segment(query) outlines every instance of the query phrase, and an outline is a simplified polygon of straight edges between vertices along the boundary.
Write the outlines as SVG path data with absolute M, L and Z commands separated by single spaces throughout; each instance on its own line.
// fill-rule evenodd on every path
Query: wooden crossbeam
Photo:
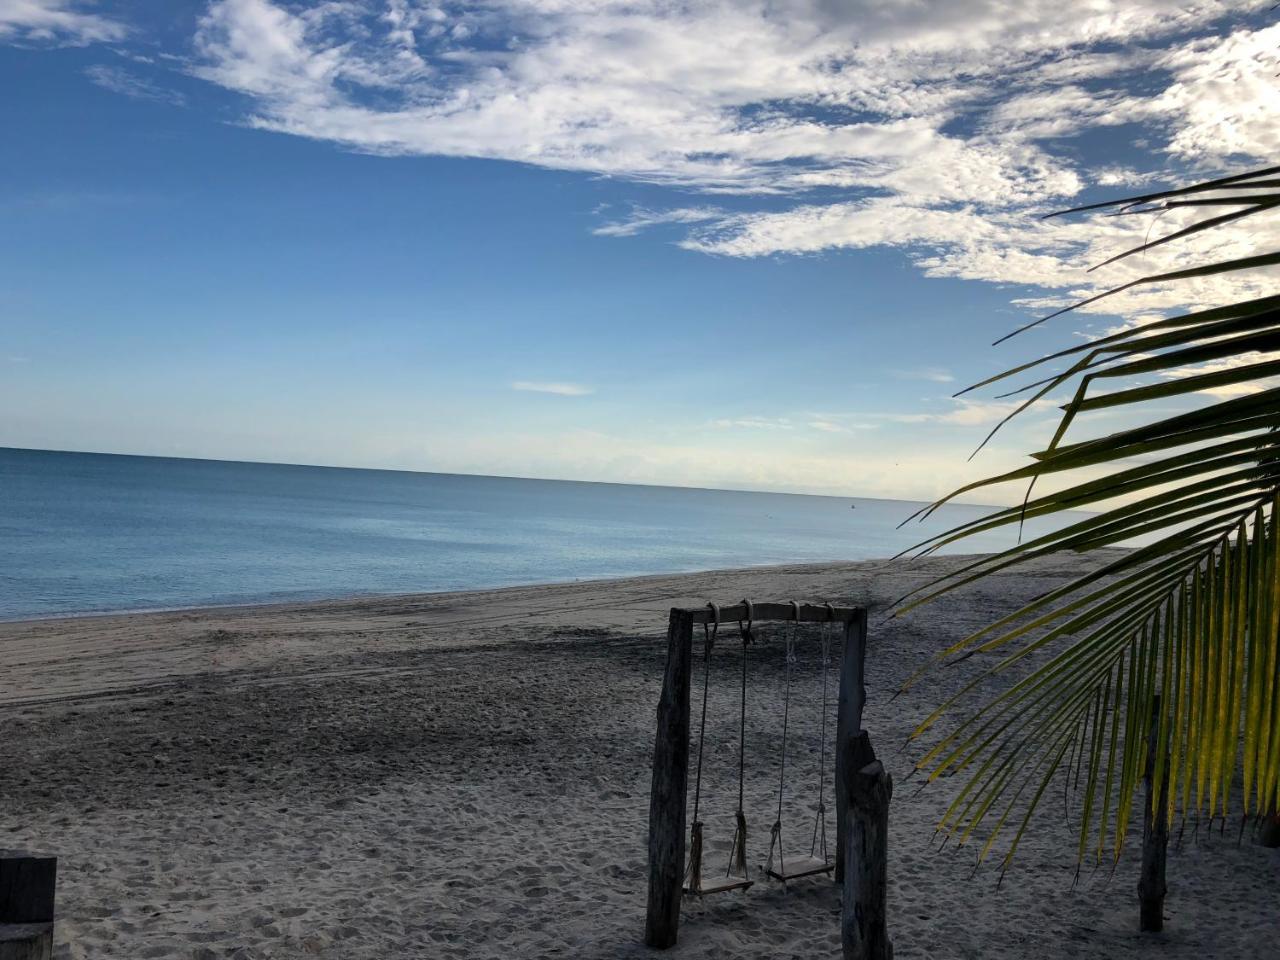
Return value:
M 808 603 L 799 604 L 798 618 L 790 602 L 783 601 L 752 602 L 751 615 L 754 621 L 771 620 L 810 622 L 851 622 L 864 612 L 864 607 L 830 607 Z M 740 602 L 719 607 L 720 623 L 727 623 L 747 620 L 748 612 L 745 603 Z M 694 608 L 677 608 L 683 614 L 687 615 L 693 623 L 711 623 L 714 615 L 708 606 Z

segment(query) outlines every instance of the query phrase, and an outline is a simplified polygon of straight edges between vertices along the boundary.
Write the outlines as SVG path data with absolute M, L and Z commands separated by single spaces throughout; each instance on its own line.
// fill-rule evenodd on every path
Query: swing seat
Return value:
M 703 878 L 698 889 L 686 884 L 683 889 L 685 893 L 701 897 L 718 893 L 741 889 L 745 890 L 752 886 L 754 881 L 744 877 L 729 875 L 720 875 L 710 878 Z
M 766 874 L 773 879 L 784 882 L 814 875 L 833 872 L 836 863 L 810 856 L 787 858 L 776 868 L 765 867 Z

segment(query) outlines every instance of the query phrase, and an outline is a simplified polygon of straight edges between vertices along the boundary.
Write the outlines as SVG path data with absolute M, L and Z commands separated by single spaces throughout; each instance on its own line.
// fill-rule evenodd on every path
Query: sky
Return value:
M 1205 253 L 1238 255 L 1280 235 L 1277 220 L 1254 217 L 1195 246 L 1172 245 L 1090 273 L 1088 268 L 1179 218 L 1041 218 L 1047 211 L 1273 161 L 1280 152 L 1280 17 L 1269 2 L 774 0 L 770 2 L 647 0 L 330 0 L 322 3 L 0 0 L 0 446 L 44 448 L 923 499 L 1022 462 L 1048 439 L 1058 410 L 1048 399 L 1015 420 L 975 459 L 968 456 L 1011 405 L 990 395 L 951 395 L 1002 368 L 1123 325 L 1271 288 L 1274 272 L 1139 288 L 992 347 L 997 337 L 1072 300 Z

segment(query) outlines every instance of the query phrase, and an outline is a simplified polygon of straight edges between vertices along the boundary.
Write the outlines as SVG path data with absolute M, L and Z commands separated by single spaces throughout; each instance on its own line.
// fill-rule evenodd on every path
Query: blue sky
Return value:
M 0 445 L 920 498 L 1012 464 L 1046 437 L 1053 406 L 1029 411 L 972 464 L 965 458 L 1008 405 L 990 398 L 950 400 L 958 387 L 1072 338 L 1255 288 L 1266 276 L 1144 291 L 993 349 L 990 341 L 1049 307 L 1161 266 L 1185 249 L 1086 276 L 1084 270 L 1148 228 L 1139 222 L 1039 222 L 1041 211 L 1277 155 L 1277 31 L 1266 3 L 953 3 L 932 5 L 521 0 L 445 4 L 387 0 L 298 5 L 253 0 L 171 3 L 0 0 Z M 1272 225 L 1251 225 L 1214 242 L 1245 247 Z

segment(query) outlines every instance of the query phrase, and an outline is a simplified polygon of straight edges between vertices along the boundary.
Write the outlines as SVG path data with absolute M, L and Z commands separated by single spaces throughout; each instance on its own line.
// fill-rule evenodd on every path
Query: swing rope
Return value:
M 740 709 L 738 806 L 736 812 L 736 827 L 725 876 L 736 875 L 744 878 L 748 876 L 746 853 L 747 826 L 744 809 L 745 755 L 745 726 L 747 683 L 747 667 L 748 647 L 752 640 L 753 608 L 750 600 L 743 600 L 746 611 L 746 622 L 738 621 L 742 647 Z
M 819 798 L 811 846 L 810 856 L 814 857 L 818 849 L 820 840 L 821 860 L 828 862 L 827 838 L 825 828 L 825 782 L 827 747 L 827 727 L 829 707 L 828 694 L 828 678 L 830 658 L 831 625 L 834 620 L 834 609 L 831 603 L 827 601 L 828 621 L 822 635 L 821 652 L 822 702 L 819 777 Z
M 773 873 L 774 850 L 776 846 L 778 856 L 779 872 L 785 876 L 785 862 L 782 843 L 782 816 L 785 785 L 790 695 L 793 667 L 796 658 L 795 649 L 796 625 L 799 619 L 799 604 L 792 599 L 791 603 L 793 614 L 792 625 L 786 640 L 786 679 L 784 691 L 784 708 L 777 813 L 775 822 L 771 829 L 770 851 L 766 871 Z
M 709 672 L 711 655 L 719 628 L 719 608 L 713 603 L 708 603 L 712 618 L 711 628 L 704 621 L 704 678 L 695 784 L 693 820 L 690 839 L 690 855 L 684 878 L 688 887 L 694 890 L 701 890 L 701 868 L 703 841 L 703 825 L 699 817 L 701 785 L 709 684 Z

